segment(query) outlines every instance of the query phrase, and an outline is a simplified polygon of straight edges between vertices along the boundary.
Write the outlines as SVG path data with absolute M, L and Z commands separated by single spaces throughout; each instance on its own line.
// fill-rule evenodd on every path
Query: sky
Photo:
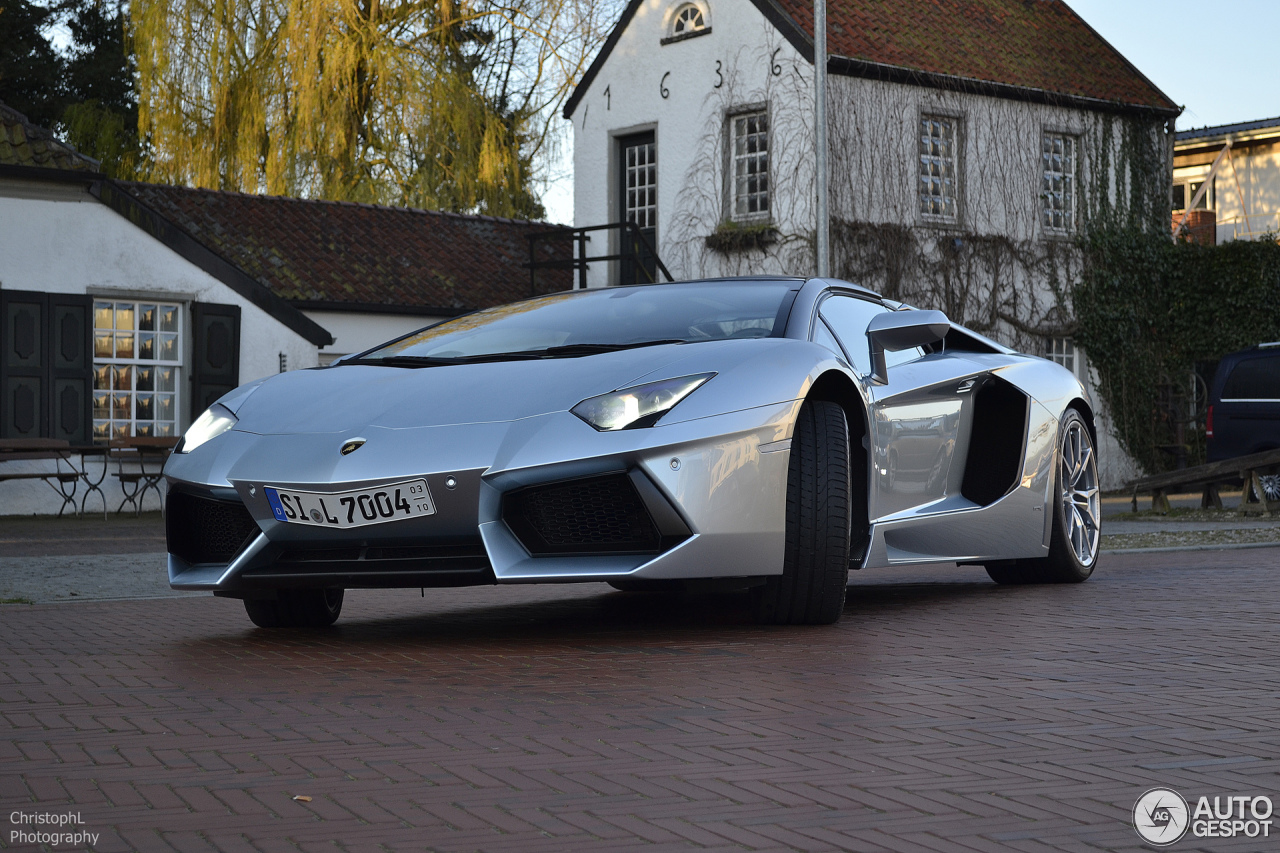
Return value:
M 1075 11 L 1185 111 L 1176 121 L 1180 130 L 1280 116 L 1280 0 L 1066 0 Z M 543 199 L 549 222 L 573 223 L 573 185 L 570 148 L 554 169 Z

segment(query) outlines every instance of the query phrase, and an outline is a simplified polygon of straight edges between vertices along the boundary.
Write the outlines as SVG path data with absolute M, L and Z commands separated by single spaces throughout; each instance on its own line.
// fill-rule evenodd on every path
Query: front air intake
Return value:
M 212 563 L 221 564 L 230 563 L 261 530 L 242 502 L 203 498 L 181 492 L 171 492 L 167 497 L 165 514 L 168 551 L 190 564 Z
M 641 474 L 633 472 L 610 474 L 529 487 L 507 493 L 503 498 L 502 516 L 508 527 L 530 553 L 535 556 L 605 554 L 658 554 L 690 536 L 690 531 L 661 493 Z

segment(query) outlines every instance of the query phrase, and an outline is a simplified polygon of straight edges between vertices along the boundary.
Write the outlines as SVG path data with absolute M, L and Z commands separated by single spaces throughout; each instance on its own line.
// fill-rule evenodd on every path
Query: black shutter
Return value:
M 74 444 L 88 444 L 91 439 L 91 389 L 92 385 L 91 322 L 91 296 L 19 291 L 0 291 L 0 402 L 0 438 L 59 438 Z
M 192 303 L 193 349 L 191 415 L 193 420 L 219 398 L 239 385 L 240 328 L 241 310 L 239 306 L 204 303 Z
M 47 315 L 49 319 L 48 334 L 49 347 L 48 362 L 50 366 L 49 434 L 52 438 L 66 440 L 74 445 L 89 445 L 92 440 L 91 406 L 93 377 L 92 342 L 92 296 L 50 293 Z
M 0 438 L 35 438 L 48 436 L 48 372 L 47 331 L 48 298 L 45 293 L 14 291 L 0 291 L 0 316 L 4 320 L 0 332 Z

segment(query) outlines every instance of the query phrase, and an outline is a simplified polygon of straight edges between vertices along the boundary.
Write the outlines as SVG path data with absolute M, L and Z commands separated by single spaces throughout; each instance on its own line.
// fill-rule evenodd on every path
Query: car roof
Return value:
M 1225 354 L 1221 357 L 1220 362 L 1236 361 L 1259 355 L 1268 354 L 1267 350 L 1274 350 L 1280 347 L 1280 342 L 1268 342 L 1257 344 L 1250 348 Z
M 664 282 L 639 282 L 628 284 L 609 285 L 605 288 L 599 289 L 613 289 L 637 287 L 663 287 L 696 284 L 730 284 L 734 283 L 749 284 L 766 284 L 793 283 L 799 286 L 804 284 L 808 280 L 802 277 L 781 276 L 753 275 L 753 276 L 719 277 L 680 280 Z
M 884 298 L 879 293 L 867 287 L 838 279 L 779 275 L 750 275 L 748 276 L 714 277 L 664 282 L 648 282 L 620 285 L 610 285 L 604 289 L 628 287 L 642 287 L 691 285 L 696 284 L 769 284 L 790 283 L 795 285 L 792 289 L 798 290 L 810 283 L 819 283 L 826 289 L 838 289 L 849 290 L 878 299 Z

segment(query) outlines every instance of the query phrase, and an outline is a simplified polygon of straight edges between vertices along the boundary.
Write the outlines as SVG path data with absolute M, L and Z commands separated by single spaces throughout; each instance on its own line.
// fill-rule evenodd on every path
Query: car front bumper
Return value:
M 598 432 L 571 414 L 560 412 L 510 422 L 294 435 L 257 435 L 233 430 L 188 454 L 172 456 L 165 473 L 172 494 L 248 512 L 248 535 L 236 550 L 214 559 L 175 544 L 202 522 L 197 516 L 170 519 L 169 577 L 173 588 L 247 596 L 287 586 L 380 587 L 450 586 L 500 582 L 557 582 L 619 579 L 726 578 L 778 574 L 782 571 L 790 431 L 801 401 L 784 403 L 644 429 Z M 575 553 L 541 554 L 504 519 L 504 496 L 548 484 L 582 482 L 609 476 L 628 476 L 662 536 L 657 547 L 622 552 L 588 547 Z M 426 478 L 437 510 L 433 515 L 341 530 L 276 520 L 263 490 L 268 486 L 334 493 L 418 478 Z M 356 436 L 366 441 L 359 450 L 344 457 L 337 448 Z

